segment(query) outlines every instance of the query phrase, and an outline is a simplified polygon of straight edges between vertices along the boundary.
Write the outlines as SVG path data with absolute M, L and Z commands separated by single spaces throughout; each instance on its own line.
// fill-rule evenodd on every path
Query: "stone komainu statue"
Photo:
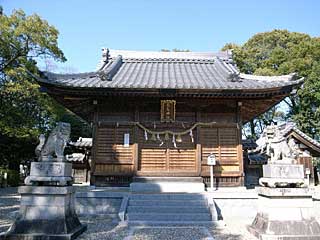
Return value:
M 45 142 L 45 138 L 43 134 L 41 134 L 39 138 L 40 142 L 38 146 L 36 148 L 35 152 L 38 157 L 39 161 L 51 161 L 56 157 L 57 162 L 58 161 L 64 161 L 64 149 L 70 137 L 71 127 L 69 123 L 62 122 L 58 122 L 57 125 L 52 131 L 49 136 L 47 140 Z
M 260 137 L 256 142 L 259 147 L 255 150 L 261 153 L 265 153 L 269 158 L 269 162 L 274 163 L 281 161 L 281 163 L 287 163 L 289 164 L 296 163 L 296 159 L 299 155 L 299 151 L 293 138 L 288 139 L 282 135 L 279 129 L 275 126 L 267 126 L 263 133 L 262 133 Z

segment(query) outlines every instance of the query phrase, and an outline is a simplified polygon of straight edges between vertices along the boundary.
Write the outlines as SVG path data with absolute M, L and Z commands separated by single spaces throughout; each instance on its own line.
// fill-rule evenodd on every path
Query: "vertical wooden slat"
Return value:
M 166 154 L 166 170 L 168 173 L 170 169 L 169 168 L 170 153 L 170 149 L 168 147 L 165 151 L 167 152 L 165 152 Z
M 196 159 L 197 167 L 196 165 L 197 171 L 197 175 L 200 176 L 201 174 L 201 165 L 202 157 L 201 159 L 202 154 L 201 150 L 202 150 L 201 144 L 198 142 L 196 145 Z

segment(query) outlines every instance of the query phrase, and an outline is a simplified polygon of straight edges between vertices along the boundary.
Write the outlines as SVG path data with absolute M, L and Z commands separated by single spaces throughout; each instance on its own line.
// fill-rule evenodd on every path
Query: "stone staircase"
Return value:
M 201 177 L 135 177 L 130 185 L 130 192 L 142 193 L 143 192 L 148 193 L 173 192 L 177 193 L 178 192 L 199 193 L 204 192 L 205 186 Z
M 167 224 L 171 223 L 180 224 L 202 224 L 204 223 L 211 224 L 217 219 L 215 211 L 211 211 L 206 198 L 202 195 L 193 193 L 186 194 L 174 193 L 163 193 L 161 194 L 132 194 L 130 195 L 126 212 L 126 218 L 129 223 L 156 224 Z

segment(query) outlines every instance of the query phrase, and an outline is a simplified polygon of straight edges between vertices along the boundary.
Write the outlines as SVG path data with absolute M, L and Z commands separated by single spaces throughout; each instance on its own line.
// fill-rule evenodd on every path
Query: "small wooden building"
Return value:
M 67 155 L 67 160 L 72 163 L 73 174 L 72 174 L 75 183 L 87 183 L 90 179 L 90 174 L 91 156 L 92 142 L 92 138 L 85 138 L 79 137 L 80 138 L 78 140 L 74 142 L 70 141 L 68 145 L 73 153 L 69 155 Z
M 134 176 L 202 177 L 206 182 L 209 178 L 209 168 L 207 164 L 207 154 L 214 153 L 217 159 L 217 164 L 214 168 L 214 174 L 221 186 L 238 186 L 244 184 L 244 170 L 241 137 L 242 125 L 288 96 L 297 85 L 301 84 L 301 79 L 296 79 L 294 74 L 274 77 L 256 76 L 240 73 L 233 62 L 230 52 L 210 53 L 184 52 L 143 52 L 111 50 L 103 49 L 103 56 L 99 69 L 93 72 L 74 74 L 57 74 L 45 72 L 39 81 L 43 90 L 69 109 L 91 123 L 94 129 L 91 174 L 91 183 L 96 185 L 117 184 L 125 184 L 131 181 Z

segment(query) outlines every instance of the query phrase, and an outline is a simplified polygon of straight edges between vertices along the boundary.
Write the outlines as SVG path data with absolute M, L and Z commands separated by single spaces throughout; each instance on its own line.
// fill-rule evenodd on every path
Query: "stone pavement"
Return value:
M 246 225 L 251 223 L 249 222 L 241 222 L 233 220 L 229 221 L 225 220 L 226 226 L 224 227 L 186 226 L 174 226 L 170 225 L 152 226 L 128 226 L 125 224 L 118 224 L 118 221 L 113 217 L 109 215 L 102 215 L 98 216 L 84 216 L 80 217 L 80 221 L 88 225 L 88 230 L 77 239 L 82 240 L 107 239 L 118 240 L 181 240 L 198 240 L 252 240 L 256 239 L 246 230 Z M 19 202 L 20 198 L 16 192 L 17 188 L 0 188 L 0 232 L 6 231 L 10 226 L 19 208 Z

